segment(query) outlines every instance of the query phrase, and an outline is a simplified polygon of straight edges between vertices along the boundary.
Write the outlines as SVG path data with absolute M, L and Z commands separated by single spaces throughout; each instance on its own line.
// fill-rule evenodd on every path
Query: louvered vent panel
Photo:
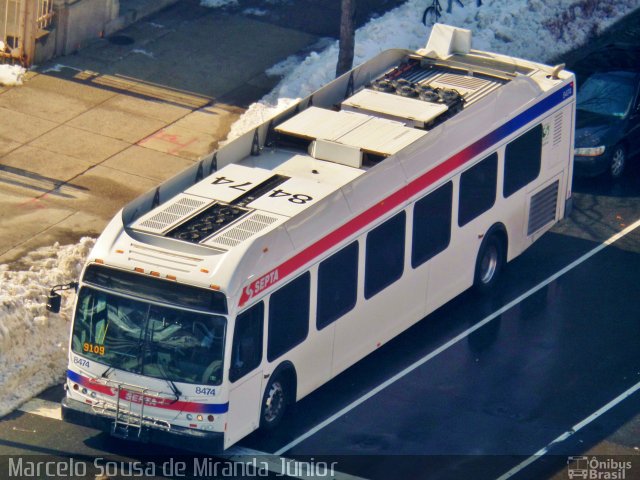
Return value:
M 148 213 L 132 225 L 133 228 L 150 233 L 161 234 L 165 232 L 170 228 L 179 223 L 212 202 L 211 200 L 201 199 L 196 198 L 182 194 L 172 201 L 159 211 Z
M 469 76 L 465 76 L 449 74 L 444 74 L 439 77 L 437 81 L 442 84 L 452 87 L 456 87 L 461 88 L 472 91 L 477 90 L 485 86 L 491 82 L 484 79 Z
M 554 119 L 553 142 L 554 147 L 559 145 L 562 141 L 562 137 L 563 115 L 563 110 L 556 115 Z
M 239 241 L 224 237 L 220 237 L 215 239 L 215 242 L 206 242 L 207 244 L 225 247 L 232 247 L 237 246 L 240 242 Z
M 556 216 L 558 191 L 559 189 L 559 182 L 557 181 L 536 194 L 532 197 L 529 212 L 528 231 L 528 235 L 531 235 L 549 223 L 555 220 Z
M 267 215 L 262 213 L 254 213 L 231 228 L 206 240 L 203 244 L 216 247 L 234 247 L 258 234 L 276 222 L 280 220 L 280 217 Z
M 205 258 L 163 250 L 145 245 L 137 244 L 131 244 L 129 251 L 129 259 L 133 261 L 137 264 L 145 264 L 154 267 L 159 267 L 181 272 L 189 272 L 198 266 Z

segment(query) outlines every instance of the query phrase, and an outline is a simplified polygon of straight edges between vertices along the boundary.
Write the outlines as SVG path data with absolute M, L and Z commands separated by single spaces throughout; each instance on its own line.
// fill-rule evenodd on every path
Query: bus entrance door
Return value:
M 251 432 L 259 427 L 260 409 L 261 400 L 260 395 L 262 384 L 262 369 L 258 369 L 247 375 L 243 378 L 232 384 L 229 393 L 229 406 L 227 424 L 227 430 L 225 436 L 225 448 L 233 444 Z

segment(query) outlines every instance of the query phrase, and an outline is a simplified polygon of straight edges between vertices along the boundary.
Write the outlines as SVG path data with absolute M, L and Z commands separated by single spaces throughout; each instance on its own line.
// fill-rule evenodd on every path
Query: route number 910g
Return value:
M 105 347 L 101 345 L 96 345 L 86 342 L 83 345 L 83 350 L 84 352 L 88 352 L 100 355 L 104 355 L 105 353 Z

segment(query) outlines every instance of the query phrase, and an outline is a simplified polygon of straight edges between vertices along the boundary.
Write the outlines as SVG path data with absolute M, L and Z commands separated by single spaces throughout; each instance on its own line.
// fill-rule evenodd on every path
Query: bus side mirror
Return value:
M 52 288 L 49 293 L 47 300 L 46 309 L 53 313 L 59 313 L 61 306 L 61 295 L 57 292 L 65 290 L 73 289 L 77 291 L 78 286 L 78 282 L 69 282 L 71 283 L 61 285 L 57 285 Z
M 52 289 L 49 294 L 47 300 L 46 308 L 49 312 L 56 313 L 60 313 L 61 301 L 62 299 L 60 294 L 57 293 Z

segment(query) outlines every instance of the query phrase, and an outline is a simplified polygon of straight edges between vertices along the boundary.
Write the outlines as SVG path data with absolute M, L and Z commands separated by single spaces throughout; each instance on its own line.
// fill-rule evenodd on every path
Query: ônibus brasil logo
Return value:
M 632 469 L 632 461 L 622 461 L 611 458 L 605 458 L 594 456 L 570 456 L 567 461 L 568 469 L 568 479 L 575 479 L 616 480 L 630 479 L 631 476 L 627 477 L 627 473 Z

